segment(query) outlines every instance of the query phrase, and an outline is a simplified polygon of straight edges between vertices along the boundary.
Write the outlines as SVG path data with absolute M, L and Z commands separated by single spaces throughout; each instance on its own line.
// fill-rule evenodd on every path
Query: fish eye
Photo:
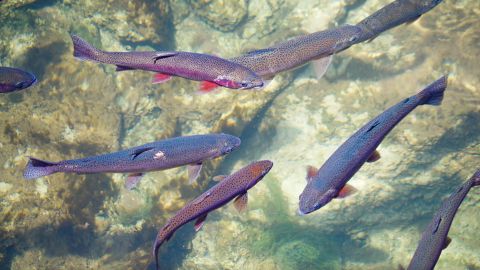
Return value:
M 242 88 L 246 88 L 250 85 L 246 82 L 241 82 L 240 85 Z

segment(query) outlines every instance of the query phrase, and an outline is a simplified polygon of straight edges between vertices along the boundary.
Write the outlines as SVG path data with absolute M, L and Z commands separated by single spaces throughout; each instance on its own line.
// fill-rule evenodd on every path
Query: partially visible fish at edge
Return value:
M 444 0 L 396 0 L 380 9 L 357 24 L 355 25 L 362 29 L 362 35 L 356 42 L 358 43 L 367 40 L 372 40 L 382 33 L 401 24 L 414 22 L 424 14 L 432 9 Z
M 424 232 L 417 248 L 408 267 L 408 270 L 430 270 L 434 268 L 441 254 L 442 250 L 448 246 L 451 240 L 448 236 L 448 233 L 458 209 L 472 187 L 480 185 L 480 168 L 474 175 L 457 189 L 450 197 L 443 201 L 442 205 L 436 213 Z
M 17 91 L 25 89 L 35 84 L 37 81 L 36 77 L 31 73 L 17 68 L 7 67 L 0 67 L 0 93 L 5 93 Z

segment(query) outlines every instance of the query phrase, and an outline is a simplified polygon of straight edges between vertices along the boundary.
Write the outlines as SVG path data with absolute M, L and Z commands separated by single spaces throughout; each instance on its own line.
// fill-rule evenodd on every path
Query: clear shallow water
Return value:
M 205 96 L 194 95 L 199 83 L 176 78 L 162 85 L 150 85 L 151 73 L 139 71 L 116 73 L 112 66 L 77 61 L 73 58 L 69 32 L 77 33 L 99 47 L 110 50 L 151 50 L 172 49 L 210 53 L 229 58 L 252 49 L 265 47 L 295 35 L 322 30 L 342 23 L 356 23 L 391 1 L 258 1 L 219 4 L 215 1 L 207 8 L 199 2 L 182 0 L 166 2 L 117 1 L 103 2 L 38 1 L 19 7 L 14 0 L 0 3 L 0 65 L 24 67 L 37 75 L 39 83 L 28 91 L 0 96 L 0 162 L 3 166 L 0 181 L 0 269 L 144 269 L 150 261 L 151 246 L 157 231 L 178 209 L 213 184 L 212 175 L 231 173 L 252 160 L 269 159 L 275 163 L 272 172 L 250 192 L 248 212 L 239 215 L 230 204 L 212 213 L 200 232 L 194 233 L 192 224 L 186 225 L 161 249 L 160 258 L 166 269 L 389 269 L 408 264 L 422 232 L 442 200 L 478 168 L 479 132 L 479 75 L 478 70 L 480 4 L 476 1 L 445 1 L 413 24 L 388 31 L 370 43 L 356 45 L 339 54 L 324 79 L 317 80 L 309 66 L 277 76 L 270 86 L 263 92 L 239 92 L 224 90 Z M 123 188 L 124 174 L 79 175 L 57 174 L 33 181 L 23 181 L 22 173 L 29 155 L 50 160 L 57 160 L 104 153 L 168 137 L 221 131 L 241 136 L 242 147 L 224 159 L 206 163 L 198 186 L 188 186 L 185 167 L 147 174 L 136 191 L 128 192 Z M 403 98 L 411 95 L 446 72 L 450 74 L 449 88 L 442 106 L 435 108 L 418 108 L 390 133 L 379 149 L 382 159 L 361 169 L 350 182 L 359 190 L 354 196 L 331 204 L 307 217 L 297 217 L 298 197 L 305 184 L 305 165 L 320 166 L 339 145 L 367 121 Z M 436 269 L 476 269 L 480 268 L 478 210 L 480 191 L 472 189 L 455 219 L 450 234 L 453 243 L 443 252 Z

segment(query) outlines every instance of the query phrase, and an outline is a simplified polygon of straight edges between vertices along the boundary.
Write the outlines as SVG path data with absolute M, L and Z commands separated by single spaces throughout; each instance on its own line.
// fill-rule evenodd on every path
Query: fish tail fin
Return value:
M 57 167 L 58 163 L 51 162 L 40 160 L 35 158 L 29 157 L 29 160 L 26 167 L 23 175 L 25 179 L 33 179 L 49 175 L 54 173 L 57 172 Z
M 432 83 L 423 90 L 420 93 L 421 98 L 420 105 L 426 105 L 439 106 L 442 102 L 444 95 L 444 90 L 445 92 L 447 85 L 448 77 L 449 76 L 445 75 L 440 78 Z
M 81 38 L 76 35 L 72 34 L 70 34 L 73 44 L 74 49 L 73 56 L 78 59 L 82 60 L 99 61 L 99 57 L 101 56 L 102 52 Z
M 159 270 L 159 264 L 158 255 L 159 249 L 162 243 L 163 242 L 159 242 L 158 239 L 156 239 L 154 244 L 153 255 L 155 259 L 155 269 L 158 270 Z
M 480 169 L 474 174 L 473 178 L 474 178 L 473 182 L 473 186 L 477 186 L 480 185 Z

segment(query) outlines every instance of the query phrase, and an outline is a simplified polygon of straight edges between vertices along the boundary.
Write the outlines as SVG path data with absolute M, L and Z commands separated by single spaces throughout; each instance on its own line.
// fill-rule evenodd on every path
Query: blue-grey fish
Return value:
M 480 168 L 471 178 L 462 185 L 448 198 L 443 202 L 441 207 L 436 213 L 424 232 L 408 268 L 410 270 L 429 270 L 434 269 L 443 249 L 447 247 L 451 240 L 448 236 L 448 233 L 456 213 L 461 204 L 471 188 L 480 185 Z
M 300 214 L 308 214 L 322 207 L 328 203 L 334 198 L 346 196 L 355 190 L 346 184 L 365 162 L 373 162 L 379 159 L 380 157 L 376 149 L 385 137 L 403 118 L 420 105 L 433 105 L 437 106 L 441 104 L 447 84 L 447 76 L 443 76 L 415 95 L 405 99 L 382 113 L 369 122 L 354 134 L 338 148 L 322 166 L 319 170 L 309 167 L 307 175 L 307 179 L 308 183 L 300 196 L 299 211 Z
M 364 19 L 356 25 L 362 29 L 362 35 L 356 42 L 358 43 L 367 40 L 372 40 L 385 31 L 405 23 L 412 23 L 425 13 L 429 11 L 444 0 L 396 0 Z
M 247 196 L 247 191 L 254 186 L 269 172 L 273 165 L 272 161 L 266 160 L 262 160 L 251 163 L 238 171 L 228 176 L 216 177 L 216 180 L 222 180 L 220 182 L 186 205 L 174 215 L 158 233 L 153 248 L 153 256 L 155 257 L 156 267 L 158 270 L 158 250 L 163 243 L 169 240 L 177 229 L 191 221 L 196 220 L 195 227 L 196 231 L 200 230 L 208 214 L 214 210 L 226 204 L 235 198 L 234 204 L 238 211 L 242 212 L 246 209 L 248 197 Z
M 162 170 L 187 165 L 189 174 L 190 182 L 192 182 L 198 177 L 204 161 L 225 155 L 238 148 L 241 142 L 239 138 L 228 134 L 206 134 L 171 138 L 146 144 L 117 152 L 77 159 L 54 162 L 45 161 L 29 157 L 29 161 L 24 172 L 25 179 L 32 179 L 48 175 L 59 172 L 76 173 L 105 173 L 109 172 L 118 173 L 131 173 L 126 181 L 125 185 L 129 190 L 138 184 L 144 172 Z
M 36 83 L 37 80 L 35 76 L 29 72 L 17 68 L 5 67 L 0 67 L 0 93 L 4 93 L 16 91 L 24 89 L 29 87 Z

